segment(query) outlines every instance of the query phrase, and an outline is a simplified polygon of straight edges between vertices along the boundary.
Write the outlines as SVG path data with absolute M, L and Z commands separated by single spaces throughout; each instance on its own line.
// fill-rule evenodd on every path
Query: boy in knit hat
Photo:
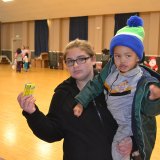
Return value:
M 80 94 L 75 97 L 77 104 L 73 110 L 75 115 L 79 117 L 83 111 L 83 107 L 85 108 L 90 101 L 94 101 L 94 98 L 104 91 L 105 96 L 108 108 L 117 122 L 118 128 L 113 140 L 112 147 L 112 154 L 113 160 L 130 160 L 130 155 L 125 157 L 119 153 L 118 149 L 118 145 L 123 139 L 133 137 L 134 141 L 134 146 L 137 146 L 136 151 L 131 155 L 133 156 L 139 156 L 140 159 L 145 160 L 149 160 L 155 143 L 156 131 L 156 123 L 155 116 L 160 113 L 160 83 L 158 79 L 160 79 L 160 75 L 156 73 L 148 68 L 144 66 L 140 66 L 139 63 L 142 59 L 144 50 L 143 41 L 144 36 L 143 21 L 140 17 L 136 16 L 131 16 L 127 22 L 127 26 L 119 30 L 116 34 L 111 41 L 110 46 L 110 53 L 112 57 L 108 63 L 105 66 L 98 76 L 88 83 L 80 93 Z

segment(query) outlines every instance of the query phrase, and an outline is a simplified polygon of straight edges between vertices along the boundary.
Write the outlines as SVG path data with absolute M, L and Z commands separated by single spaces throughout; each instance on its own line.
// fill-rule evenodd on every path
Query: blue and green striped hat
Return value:
M 136 53 L 140 60 L 143 58 L 144 47 L 143 42 L 144 36 L 145 34 L 143 26 L 143 22 L 142 18 L 141 18 L 137 16 L 132 16 L 128 19 L 127 24 L 128 25 L 122 28 L 123 29 L 118 30 L 116 34 L 112 39 L 110 45 L 110 54 L 113 55 L 114 53 L 114 48 L 117 46 L 125 46 L 130 48 Z

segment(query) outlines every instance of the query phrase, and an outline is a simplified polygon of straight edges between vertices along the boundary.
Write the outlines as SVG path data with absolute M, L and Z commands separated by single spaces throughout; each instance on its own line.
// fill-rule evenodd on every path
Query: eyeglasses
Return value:
M 69 59 L 65 60 L 66 65 L 69 67 L 74 66 L 75 62 L 78 64 L 82 64 L 86 63 L 86 59 L 87 60 L 92 57 L 81 57 L 74 60 L 75 59 Z

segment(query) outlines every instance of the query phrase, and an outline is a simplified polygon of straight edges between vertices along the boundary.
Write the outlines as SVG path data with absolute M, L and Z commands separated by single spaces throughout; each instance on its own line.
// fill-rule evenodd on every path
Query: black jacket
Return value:
M 103 94 L 97 97 L 95 101 L 96 105 L 92 102 L 90 103 L 88 108 L 84 111 L 82 115 L 78 118 L 73 115 L 73 106 L 75 106 L 75 102 L 74 97 L 79 93 L 79 89 L 77 87 L 74 78 L 69 78 L 62 83 L 55 89 L 55 93 L 53 96 L 48 114 L 46 116 L 41 112 L 37 109 L 34 113 L 30 115 L 23 111 L 23 114 L 26 118 L 29 126 L 35 135 L 41 139 L 48 142 L 54 142 L 59 140 L 64 139 L 63 148 L 64 153 L 63 160 L 112 160 L 111 155 L 111 146 L 112 140 L 117 128 L 117 124 L 107 109 L 104 96 Z

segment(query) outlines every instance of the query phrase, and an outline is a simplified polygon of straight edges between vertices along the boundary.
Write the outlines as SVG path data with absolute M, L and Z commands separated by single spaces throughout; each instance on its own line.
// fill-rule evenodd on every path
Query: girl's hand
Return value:
M 36 108 L 35 105 L 35 101 L 36 101 L 34 97 L 31 95 L 27 96 L 23 96 L 23 93 L 20 93 L 17 98 L 19 104 L 22 109 L 30 114 L 33 114 L 31 113 L 35 112 Z

